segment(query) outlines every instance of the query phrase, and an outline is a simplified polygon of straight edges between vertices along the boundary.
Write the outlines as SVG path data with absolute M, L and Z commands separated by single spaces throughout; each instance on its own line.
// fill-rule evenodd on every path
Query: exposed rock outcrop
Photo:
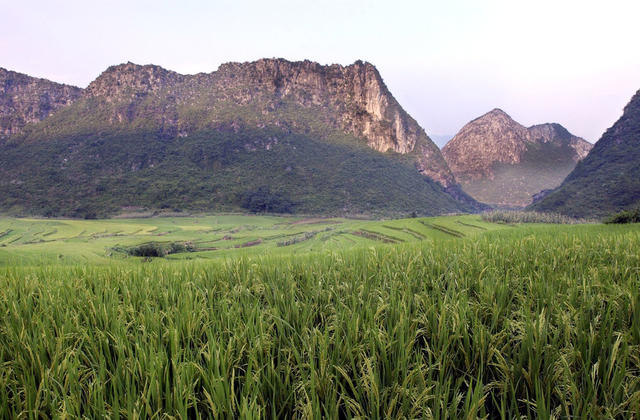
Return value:
M 228 63 L 211 73 L 183 75 L 152 65 L 123 64 L 109 67 L 68 106 L 63 106 L 43 121 L 18 128 L 23 133 L 0 145 L 0 210 L 52 216 L 91 217 L 116 213 L 119 208 L 134 206 L 224 211 L 256 208 L 247 197 L 258 197 L 289 211 L 313 214 L 405 216 L 412 213 L 430 215 L 478 211 L 484 207 L 460 189 L 440 151 L 414 119 L 406 113 L 391 94 L 373 64 L 358 61 L 350 66 L 317 64 L 309 61 L 293 62 L 281 59 L 265 59 L 247 63 Z
M 184 76 L 155 65 L 146 65 L 142 66 L 129 62 L 127 63 L 110 67 L 88 86 L 84 92 L 84 96 L 91 97 L 102 97 L 110 101 L 133 99 L 139 96 L 144 96 L 159 92 L 163 89 L 173 86 L 184 80 Z
M 150 120 L 162 124 L 162 129 L 170 134 L 186 135 L 200 129 L 228 125 L 288 126 L 293 130 L 311 130 L 314 126 L 337 129 L 364 139 L 371 148 L 381 152 L 391 152 L 413 155 L 419 171 L 447 187 L 455 183 L 454 178 L 439 150 L 413 118 L 404 111 L 387 88 L 376 68 L 369 63 L 358 61 L 348 66 L 334 65 L 324 66 L 311 61 L 293 62 L 282 59 L 262 59 L 254 62 L 222 64 L 217 71 L 207 74 L 183 75 L 150 65 L 142 66 L 129 63 L 111 67 L 90 84 L 84 94 L 85 98 L 101 100 L 110 107 L 109 124 L 147 124 Z
M 578 161 L 585 157 L 593 145 L 588 142 L 573 135 L 559 124 L 553 123 L 535 125 L 528 128 L 521 125 L 500 109 L 496 109 L 466 124 L 460 131 L 442 150 L 448 164 L 465 191 L 477 200 L 500 206 L 517 207 L 524 206 L 530 203 L 534 195 L 542 190 L 557 187 Z
M 238 83 L 242 86 L 251 86 L 257 84 L 275 99 L 289 98 L 306 107 L 318 106 L 329 110 L 334 114 L 331 122 L 338 125 L 342 129 L 366 140 L 370 147 L 381 152 L 393 151 L 402 154 L 415 153 L 419 171 L 447 186 L 455 182 L 439 150 L 413 118 L 405 112 L 388 90 L 376 68 L 369 63 L 358 61 L 349 66 L 334 65 L 324 66 L 309 61 L 291 62 L 280 59 L 264 59 L 251 63 L 232 63 L 221 66 L 218 72 L 211 74 L 212 78 L 220 77 L 226 84 Z M 242 95 L 233 99 L 238 102 L 251 101 L 252 95 Z
M 28 124 L 38 122 L 46 118 L 58 109 L 69 105 L 81 96 L 82 89 L 72 86 L 57 83 L 0 68 L 0 139 L 5 138 L 22 131 L 23 127 Z
M 516 122 L 502 110 L 495 109 L 467 124 L 445 145 L 442 151 L 451 169 L 459 181 L 487 177 L 491 177 L 493 173 L 492 169 L 495 162 L 514 164 L 519 162 L 526 149 L 526 143 L 530 137 L 526 128 Z
M 532 142 L 540 144 L 543 143 L 552 143 L 560 141 L 565 142 L 575 152 L 572 157 L 577 162 L 581 160 L 587 156 L 593 145 L 583 139 L 573 135 L 561 125 L 556 123 L 547 123 L 532 126 L 528 128 L 530 139 Z

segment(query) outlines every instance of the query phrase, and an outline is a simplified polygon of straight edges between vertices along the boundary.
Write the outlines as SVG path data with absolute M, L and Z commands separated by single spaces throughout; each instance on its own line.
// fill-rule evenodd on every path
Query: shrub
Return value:
M 123 252 L 130 256 L 143 257 L 164 257 L 170 254 L 185 252 L 195 252 L 196 249 L 192 242 L 177 242 L 167 243 L 149 242 L 134 246 L 122 248 L 114 248 L 115 251 Z
M 127 253 L 132 256 L 145 257 L 164 257 L 169 253 L 167 248 L 161 244 L 157 243 L 146 243 L 133 247 L 129 248 Z
M 633 210 L 628 210 L 617 213 L 610 216 L 604 220 L 604 223 L 609 224 L 619 224 L 636 223 L 640 223 L 640 208 Z

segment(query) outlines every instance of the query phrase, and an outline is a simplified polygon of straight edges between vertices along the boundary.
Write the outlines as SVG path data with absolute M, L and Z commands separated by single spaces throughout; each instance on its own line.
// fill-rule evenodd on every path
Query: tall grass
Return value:
M 520 229 L 511 235 L 488 234 L 472 240 L 450 241 L 440 248 L 429 242 L 419 245 L 386 246 L 338 254 L 291 258 L 241 259 L 218 264 L 158 263 L 104 267 L 5 268 L 0 271 L 0 398 L 0 418 L 82 417 L 169 418 L 432 418 L 436 419 L 513 418 L 639 418 L 640 396 L 640 233 L 613 227 L 582 226 L 541 230 Z
M 501 210 L 493 210 L 482 214 L 482 220 L 494 223 L 507 223 L 511 224 L 520 223 L 532 223 L 555 224 L 570 224 L 587 223 L 587 220 L 583 219 L 576 219 L 557 213 L 544 213 L 529 211 Z

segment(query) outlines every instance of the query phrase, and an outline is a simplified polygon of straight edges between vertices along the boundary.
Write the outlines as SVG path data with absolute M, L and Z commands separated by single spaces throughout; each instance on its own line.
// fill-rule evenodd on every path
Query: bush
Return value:
M 134 246 L 125 248 L 114 248 L 115 251 L 123 252 L 131 256 L 142 257 L 164 257 L 170 254 L 185 252 L 193 252 L 197 251 L 192 242 L 177 242 L 167 243 L 149 242 Z
M 163 257 L 168 255 L 169 251 L 166 247 L 161 244 L 155 243 L 146 243 L 133 247 L 129 248 L 127 253 L 132 256 L 145 257 Z
M 640 223 L 640 208 L 633 210 L 628 210 L 617 213 L 610 216 L 604 220 L 604 223 L 609 224 L 619 224 L 636 223 Z

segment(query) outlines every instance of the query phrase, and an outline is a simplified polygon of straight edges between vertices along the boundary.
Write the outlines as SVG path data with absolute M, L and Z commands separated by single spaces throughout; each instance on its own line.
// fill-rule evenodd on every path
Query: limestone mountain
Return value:
M 530 206 L 531 209 L 542 211 L 553 211 L 577 217 L 601 217 L 623 210 L 640 208 L 640 89 L 625 107 L 622 117 L 604 133 L 585 159 L 580 162 L 559 187 Z
M 81 96 L 82 89 L 72 86 L 57 83 L 0 68 L 0 140 L 21 131 L 25 125 L 43 120 L 59 108 L 69 105 Z
M 209 209 L 231 209 L 239 207 L 248 194 L 270 190 L 271 199 L 281 198 L 298 212 L 370 213 L 415 211 L 425 214 L 474 210 L 479 204 L 459 190 L 443 156 L 416 121 L 407 114 L 390 93 L 374 65 L 358 61 L 350 66 L 324 66 L 309 61 L 291 62 L 281 59 L 265 59 L 249 63 L 227 63 L 211 74 L 182 75 L 153 65 L 122 64 L 108 68 L 82 92 L 80 98 L 39 123 L 27 125 L 3 146 L 0 162 L 6 181 L 0 183 L 6 198 L 1 205 L 6 209 L 28 209 L 36 201 L 35 211 L 69 215 L 89 202 L 100 214 L 131 205 L 181 207 Z M 30 154 L 40 157 L 25 163 L 16 163 Z M 59 183 L 74 186 L 59 191 Z M 60 200 L 49 200 L 55 190 Z
M 591 147 L 590 143 L 569 133 L 563 126 L 554 123 L 537 125 L 528 128 L 513 120 L 510 116 L 500 109 L 495 109 L 467 124 L 446 144 L 442 151 L 445 158 L 464 191 L 477 200 L 493 205 L 509 207 L 521 207 L 531 203 L 533 196 L 540 191 L 558 186 L 579 160 L 586 156 Z
M 152 65 L 141 66 L 131 63 L 110 67 L 86 88 L 81 102 L 67 113 L 80 113 L 91 118 L 80 120 L 71 130 L 91 131 L 98 127 L 111 130 L 132 128 L 158 130 L 168 137 L 187 135 L 196 131 L 230 125 L 234 126 L 283 127 L 291 131 L 322 132 L 333 129 L 364 139 L 371 148 L 380 152 L 390 151 L 413 156 L 420 172 L 447 187 L 455 183 L 454 178 L 439 150 L 413 118 L 405 112 L 388 90 L 376 68 L 369 63 L 359 61 L 349 66 L 334 65 L 324 66 L 309 61 L 291 62 L 281 59 L 263 59 L 255 62 L 223 64 L 217 71 L 207 74 L 183 75 Z M 64 119 L 69 116 L 62 112 L 59 119 Z M 98 116 L 96 109 L 102 110 Z

